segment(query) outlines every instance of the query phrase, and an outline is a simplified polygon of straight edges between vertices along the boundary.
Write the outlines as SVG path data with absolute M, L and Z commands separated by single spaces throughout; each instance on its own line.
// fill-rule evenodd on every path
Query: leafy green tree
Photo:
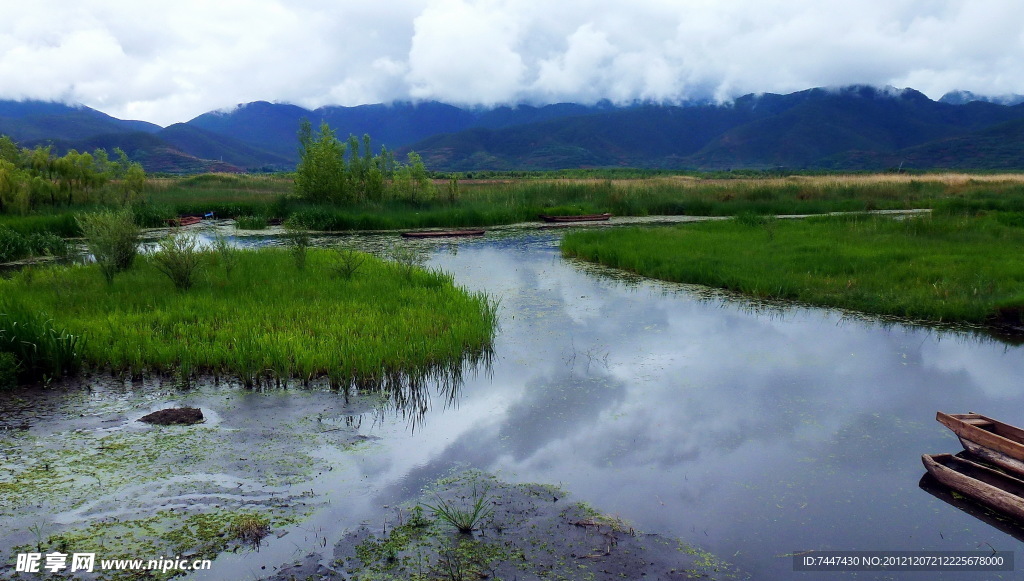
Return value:
M 296 171 L 295 185 L 298 193 L 304 199 L 314 202 L 344 201 L 346 197 L 345 145 L 336 138 L 335 133 L 326 122 L 322 123 L 318 131 L 314 133 L 308 120 L 303 120 L 299 130 L 300 158 Z

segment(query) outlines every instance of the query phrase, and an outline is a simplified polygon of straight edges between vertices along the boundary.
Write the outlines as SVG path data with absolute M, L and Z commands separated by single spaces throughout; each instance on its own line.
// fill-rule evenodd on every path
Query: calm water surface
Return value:
M 522 234 L 466 243 L 434 253 L 430 263 L 454 273 L 458 283 L 501 297 L 502 315 L 492 376 L 468 380 L 456 408 L 437 406 L 413 432 L 380 425 L 388 451 L 379 499 L 383 503 L 462 465 L 497 472 L 510 480 L 558 483 L 578 497 L 633 522 L 639 529 L 676 535 L 732 561 L 756 579 L 831 578 L 845 575 L 793 572 L 790 554 L 810 550 L 1018 550 L 1020 542 L 920 489 L 921 453 L 958 452 L 957 439 L 934 420 L 935 411 L 978 411 L 1024 426 L 1024 359 L 1020 348 L 961 333 L 859 320 L 836 311 L 807 308 L 765 308 L 691 287 L 616 277 L 615 272 L 560 258 L 557 234 Z M 996 578 L 997 574 L 860 573 L 857 578 Z
M 459 284 L 500 298 L 501 323 L 491 370 L 469 375 L 454 401 L 435 393 L 426 414 L 414 422 L 397 412 L 361 418 L 360 431 L 375 441 L 370 450 L 330 457 L 337 468 L 300 486 L 324 502 L 309 520 L 259 552 L 218 558 L 212 578 L 252 579 L 321 545 L 329 547 L 350 527 L 379 521 L 387 507 L 416 497 L 423 486 L 454 471 L 471 467 L 495 473 L 505 480 L 558 484 L 578 499 L 630 521 L 640 530 L 680 537 L 737 565 L 753 579 L 1020 579 L 1020 573 L 795 573 L 789 554 L 815 550 L 1019 550 L 1020 541 L 921 489 L 921 453 L 958 452 L 958 440 L 934 420 L 936 410 L 983 413 L 1024 426 L 1024 359 L 1021 348 L 967 334 L 867 320 L 831 310 L 761 305 L 694 287 L 653 282 L 560 258 L 558 231 L 512 230 L 460 242 L 414 241 L 432 266 L 451 272 Z M 396 240 L 394 235 L 347 237 L 349 243 L 379 251 Z M 235 402 L 235 413 L 245 413 L 248 399 Z

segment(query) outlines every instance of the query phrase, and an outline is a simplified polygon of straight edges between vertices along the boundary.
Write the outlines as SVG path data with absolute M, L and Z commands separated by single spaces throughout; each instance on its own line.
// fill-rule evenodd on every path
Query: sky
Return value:
M 447 0 L 217 0 L 76 0 L 0 0 L 0 99 L 36 99 L 80 103 L 123 119 L 139 119 L 166 125 L 256 100 L 292 103 L 308 108 L 399 101 L 436 100 L 458 105 L 541 104 L 557 102 L 713 100 L 723 102 L 747 93 L 786 93 L 810 88 L 865 84 L 917 89 L 935 100 L 947 91 L 961 89 L 984 95 L 1024 94 L 1024 3 L 1019 0 Z

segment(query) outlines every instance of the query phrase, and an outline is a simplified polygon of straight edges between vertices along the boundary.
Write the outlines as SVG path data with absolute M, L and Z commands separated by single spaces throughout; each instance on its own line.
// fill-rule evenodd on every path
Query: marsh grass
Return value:
M 236 228 L 244 230 L 265 230 L 268 226 L 268 218 L 261 216 L 245 215 L 247 216 L 240 216 L 236 218 Z
M 536 220 L 537 214 L 610 212 L 622 216 L 671 215 L 803 214 L 882 209 L 930 208 L 946 204 L 960 209 L 1015 205 L 1024 210 L 1024 174 L 937 174 L 772 175 L 742 172 L 683 175 L 669 175 L 656 172 L 602 172 L 610 177 L 583 177 L 587 172 L 530 174 L 504 179 L 458 179 L 456 195 L 441 195 L 429 200 L 365 202 L 342 205 L 314 205 L 295 198 L 291 176 L 230 176 L 222 174 L 151 180 L 147 205 L 167 217 L 213 211 L 221 218 L 252 216 L 258 221 L 270 216 L 281 218 L 298 217 L 311 230 L 335 231 L 443 227 L 486 226 Z M 452 175 L 435 183 L 439 189 L 452 188 Z
M 238 264 L 241 250 L 231 243 L 227 236 L 219 232 L 215 234 L 212 247 L 216 257 L 216 261 L 224 268 L 226 278 L 230 279 L 232 272 Z
M 438 519 L 453 526 L 462 534 L 471 534 L 482 522 L 493 514 L 492 498 L 488 493 L 488 489 L 478 490 L 475 483 L 469 498 L 463 498 L 464 503 L 460 504 L 455 501 L 447 501 L 438 496 L 434 505 L 424 504 L 426 508 L 430 509 Z
M 872 313 L 938 321 L 983 323 L 1015 317 L 1019 325 L 1024 299 L 1024 256 L 1016 250 L 1024 246 L 1024 228 L 1002 225 L 996 217 L 930 216 L 901 219 L 860 215 L 841 217 L 821 217 L 802 220 L 768 220 L 762 224 L 746 219 L 701 223 L 669 228 L 636 228 L 566 234 L 562 244 L 563 254 L 665 280 L 692 283 L 733 290 L 758 297 L 791 299 L 817 305 L 847 308 Z
M 270 524 L 270 520 L 262 516 L 253 514 L 242 514 L 234 518 L 231 523 L 229 532 L 233 538 L 258 551 L 263 539 L 269 535 L 271 530 Z
M 332 251 L 310 248 L 305 272 L 297 273 L 288 250 L 272 248 L 241 252 L 231 279 L 213 274 L 199 278 L 189 293 L 179 293 L 151 263 L 143 262 L 108 285 L 96 275 L 96 265 L 37 269 L 30 283 L 22 273 L 0 283 L 0 294 L 21 312 L 44 313 L 75 336 L 85 335 L 89 339 L 80 349 L 83 362 L 90 367 L 136 376 L 148 373 L 174 373 L 183 366 L 192 372 L 234 375 L 246 385 L 322 379 L 337 387 L 400 381 L 402 377 L 418 377 L 456 366 L 466 356 L 489 351 L 496 325 L 496 304 L 483 294 L 468 292 L 452 284 L 450 275 L 417 269 L 410 275 L 388 262 L 367 256 L 358 276 L 347 279 L 331 276 Z M 211 252 L 200 255 L 203 266 L 212 266 L 216 256 Z
M 74 333 L 65 328 L 56 328 L 54 321 L 41 312 L 19 305 L 6 296 L 0 306 L 0 353 L 12 355 L 19 384 L 37 381 L 46 382 L 59 377 L 76 373 L 82 364 L 84 340 L 81 333 Z M 23 274 L 23 279 L 31 275 Z

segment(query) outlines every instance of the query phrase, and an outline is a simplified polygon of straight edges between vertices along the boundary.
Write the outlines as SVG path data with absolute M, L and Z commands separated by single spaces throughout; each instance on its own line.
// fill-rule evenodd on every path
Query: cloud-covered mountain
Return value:
M 0 102 L 0 131 L 25 145 L 51 143 L 57 151 L 121 147 L 150 171 L 184 172 L 291 169 L 297 161 L 297 132 L 301 119 L 328 123 L 339 136 L 371 134 L 375 150 L 382 145 L 399 152 L 418 151 L 430 169 L 456 171 L 598 167 L 637 167 L 687 169 L 787 168 L 792 169 L 884 169 L 902 164 L 904 168 L 1024 168 L 1024 106 L 1006 98 L 983 98 L 963 92 L 936 102 L 915 90 L 854 86 L 832 89 L 813 89 L 784 95 L 772 94 L 748 95 L 726 104 L 702 103 L 679 105 L 640 103 L 629 106 L 567 104 L 486 108 L 463 108 L 435 102 L 381 104 L 308 110 L 294 105 L 256 102 L 205 114 L 190 121 L 163 128 L 143 122 L 119 120 L 88 108 L 40 102 Z

